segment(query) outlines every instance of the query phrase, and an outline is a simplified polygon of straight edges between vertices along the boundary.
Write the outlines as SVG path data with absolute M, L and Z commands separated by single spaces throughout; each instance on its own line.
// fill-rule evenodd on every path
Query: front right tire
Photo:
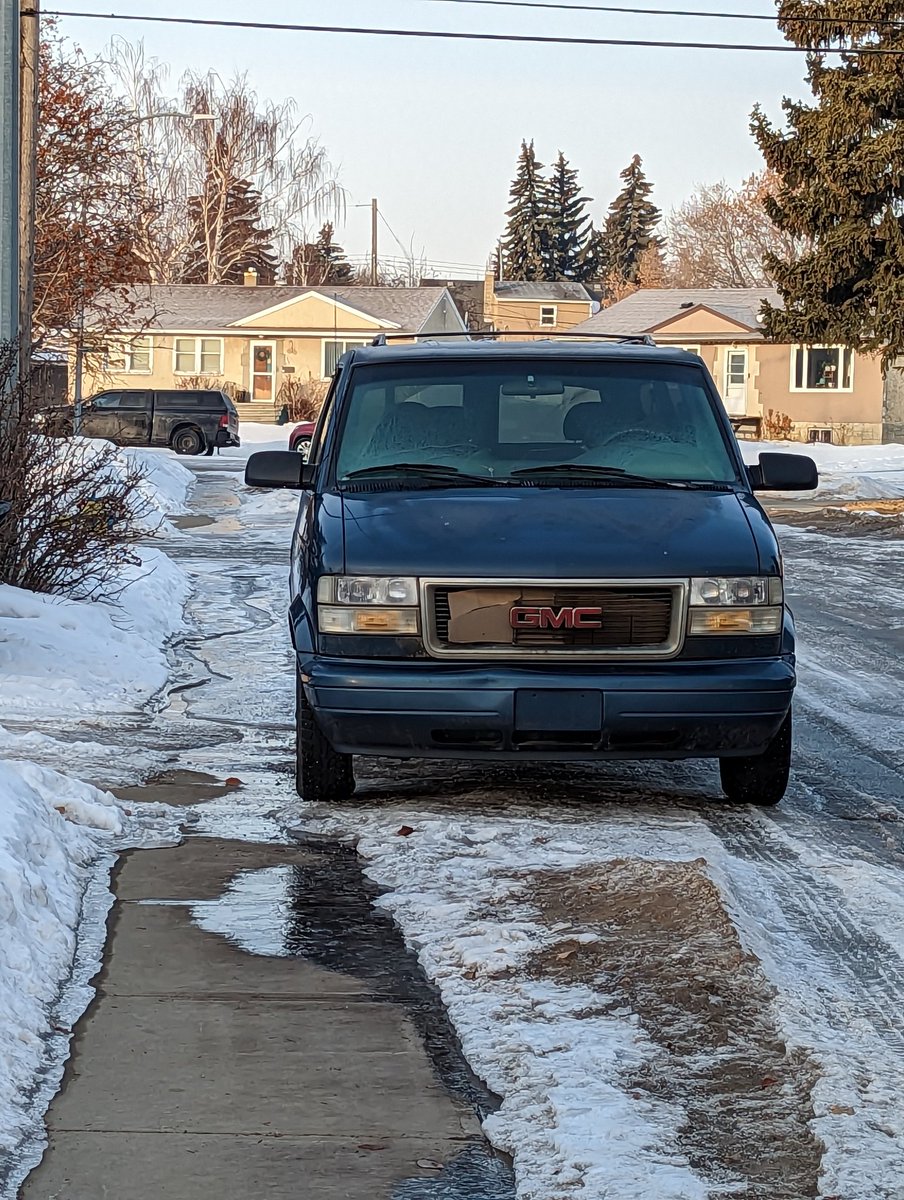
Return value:
M 355 788 L 352 756 L 335 750 L 317 725 L 314 714 L 305 694 L 300 674 L 296 668 L 296 790 L 303 799 L 310 802 L 339 802 L 347 800 L 353 795 Z
M 775 736 L 761 754 L 749 756 L 726 758 L 720 759 L 720 774 L 723 791 L 730 801 L 761 806 L 773 806 L 779 803 L 784 795 L 789 781 L 792 745 L 792 719 L 790 711 Z

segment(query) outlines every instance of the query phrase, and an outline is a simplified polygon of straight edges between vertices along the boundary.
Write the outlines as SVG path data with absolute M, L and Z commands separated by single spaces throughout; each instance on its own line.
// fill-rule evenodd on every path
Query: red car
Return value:
M 289 450 L 301 453 L 307 458 L 310 450 L 311 442 L 316 423 L 314 422 L 302 422 L 295 427 L 290 434 L 289 443 Z

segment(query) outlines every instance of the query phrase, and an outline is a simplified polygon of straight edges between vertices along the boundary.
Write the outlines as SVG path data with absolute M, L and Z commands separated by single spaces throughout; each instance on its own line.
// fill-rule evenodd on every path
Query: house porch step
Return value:
M 268 401 L 237 401 L 236 406 L 240 421 L 245 421 L 266 424 L 276 424 L 280 410 L 282 406 L 276 403 Z

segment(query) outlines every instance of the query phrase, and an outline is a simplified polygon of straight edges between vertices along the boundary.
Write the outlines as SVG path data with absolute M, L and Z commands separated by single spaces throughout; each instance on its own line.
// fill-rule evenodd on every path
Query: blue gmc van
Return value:
M 479 759 L 718 758 L 724 792 L 730 800 L 770 805 L 782 798 L 789 774 L 795 661 L 794 628 L 783 594 L 781 554 L 756 492 L 814 489 L 816 466 L 802 455 L 761 454 L 758 466 L 745 467 L 715 385 L 699 357 L 636 337 L 611 341 L 441 341 L 406 345 L 383 338 L 340 359 L 306 462 L 293 452 L 260 452 L 248 459 L 245 480 L 250 486 L 299 489 L 300 505 L 292 546 L 290 625 L 297 667 L 297 784 L 308 800 L 345 800 L 354 792 L 353 755 Z

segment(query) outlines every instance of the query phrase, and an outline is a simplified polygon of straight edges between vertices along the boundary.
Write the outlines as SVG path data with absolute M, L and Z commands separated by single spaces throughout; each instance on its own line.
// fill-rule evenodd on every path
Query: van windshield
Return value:
M 522 482 L 526 476 L 542 483 L 546 466 L 551 479 L 566 483 L 572 467 L 576 478 L 604 470 L 661 480 L 736 483 L 739 477 L 700 368 L 692 364 L 606 361 L 506 360 L 465 363 L 450 358 L 433 362 L 354 367 L 346 402 L 337 462 L 337 477 L 341 482 L 363 471 L 371 478 L 392 477 L 412 476 L 411 467 L 436 468 L 435 475 L 483 476 L 498 481 Z

